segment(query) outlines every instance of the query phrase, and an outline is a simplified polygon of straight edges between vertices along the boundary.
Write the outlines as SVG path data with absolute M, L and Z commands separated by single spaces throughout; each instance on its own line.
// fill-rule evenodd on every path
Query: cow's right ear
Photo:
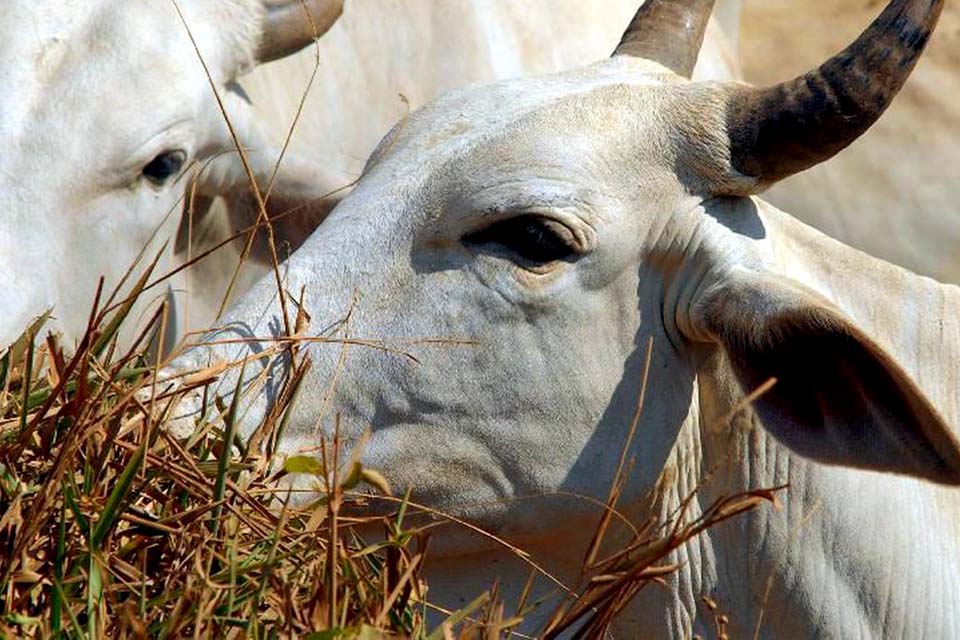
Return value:
M 745 394 L 774 378 L 777 382 L 752 405 L 765 429 L 797 453 L 824 463 L 905 474 L 947 484 L 960 485 L 960 445 L 951 430 L 907 373 L 885 352 L 827 300 L 803 286 L 772 275 L 735 270 L 697 296 L 691 308 L 691 321 L 698 338 L 714 341 L 722 347 Z

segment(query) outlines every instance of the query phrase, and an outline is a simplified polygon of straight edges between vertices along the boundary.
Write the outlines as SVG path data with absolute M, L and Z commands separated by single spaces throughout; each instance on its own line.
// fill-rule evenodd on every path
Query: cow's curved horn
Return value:
M 757 178 L 761 189 L 781 179 L 809 168 L 832 157 L 864 133 L 883 113 L 904 84 L 935 27 L 944 4 L 944 0 L 892 0 L 883 12 L 854 43 L 818 68 L 789 82 L 767 88 L 738 87 L 733 93 L 727 114 L 733 167 L 742 174 Z
M 715 0 L 647 0 L 639 9 L 623 36 L 613 55 L 623 55 L 646 58 L 660 63 L 682 76 L 689 78 L 692 74 L 703 40 L 706 28 Z
M 262 0 L 266 13 L 257 58 L 258 62 L 267 62 L 285 57 L 298 51 L 311 43 L 317 37 L 324 34 L 337 20 L 342 15 L 344 0 Z

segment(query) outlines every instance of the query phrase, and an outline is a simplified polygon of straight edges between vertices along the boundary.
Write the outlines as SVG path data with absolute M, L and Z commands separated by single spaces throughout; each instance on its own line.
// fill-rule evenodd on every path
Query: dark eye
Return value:
M 143 168 L 142 172 L 143 176 L 156 185 L 161 185 L 180 172 L 186 160 L 186 153 L 181 150 L 173 150 L 164 152 L 158 155 Z
M 484 229 L 464 237 L 463 242 L 469 245 L 491 245 L 505 249 L 525 261 L 536 264 L 540 264 L 569 259 L 575 255 L 576 251 L 572 244 L 572 235 L 565 226 L 555 221 L 537 215 L 523 215 L 495 223 Z

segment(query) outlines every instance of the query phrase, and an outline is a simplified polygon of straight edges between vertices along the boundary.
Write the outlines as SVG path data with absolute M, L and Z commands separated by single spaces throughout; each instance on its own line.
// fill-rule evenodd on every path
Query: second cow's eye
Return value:
M 559 222 L 537 215 L 522 215 L 495 223 L 477 232 L 468 235 L 463 238 L 465 244 L 477 246 L 492 245 L 506 250 L 528 263 L 541 264 L 570 259 L 576 252 L 572 244 L 570 231 Z
M 171 178 L 178 175 L 183 166 L 186 161 L 186 153 L 179 149 L 164 152 L 158 155 L 143 168 L 142 173 L 145 178 L 157 186 L 162 185 Z

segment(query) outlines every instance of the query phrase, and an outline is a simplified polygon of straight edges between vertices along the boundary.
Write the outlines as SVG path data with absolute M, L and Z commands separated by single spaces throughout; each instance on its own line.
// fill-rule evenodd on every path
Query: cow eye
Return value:
M 565 226 L 553 220 L 535 215 L 523 215 L 495 223 L 477 232 L 465 236 L 462 241 L 469 245 L 490 245 L 504 249 L 527 262 L 539 265 L 572 258 L 577 252 L 573 244 L 572 234 Z
M 186 153 L 181 150 L 166 151 L 158 155 L 145 166 L 142 171 L 142 175 L 148 180 L 156 185 L 162 185 L 170 178 L 179 174 L 186 160 Z

